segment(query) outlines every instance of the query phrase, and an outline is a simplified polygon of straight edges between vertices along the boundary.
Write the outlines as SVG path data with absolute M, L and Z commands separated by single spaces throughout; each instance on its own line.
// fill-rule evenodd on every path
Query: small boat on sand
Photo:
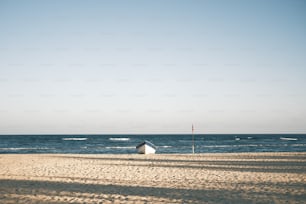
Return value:
M 156 150 L 157 149 L 155 145 L 150 142 L 145 140 L 145 141 L 136 146 L 136 148 L 139 154 L 155 154 Z

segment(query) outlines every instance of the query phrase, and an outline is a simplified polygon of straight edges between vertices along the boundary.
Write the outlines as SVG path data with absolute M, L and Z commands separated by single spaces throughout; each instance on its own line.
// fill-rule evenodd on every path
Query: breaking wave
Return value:
M 89 139 L 87 138 L 62 138 L 62 140 L 69 141 L 83 141 Z
M 131 139 L 129 138 L 109 138 L 109 140 L 114 141 L 128 141 Z

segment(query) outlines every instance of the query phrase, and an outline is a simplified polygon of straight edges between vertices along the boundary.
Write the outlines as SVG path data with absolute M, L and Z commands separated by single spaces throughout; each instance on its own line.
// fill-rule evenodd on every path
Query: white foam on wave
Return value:
M 62 138 L 62 140 L 69 141 L 83 141 L 89 139 L 87 138 Z
M 156 146 L 159 148 L 171 148 L 173 146 L 168 146 L 164 145 L 166 146 Z
M 293 145 L 289 145 L 292 146 L 306 146 L 306 144 L 291 144 Z
M 209 148 L 221 148 L 236 147 L 257 147 L 268 146 L 272 146 L 272 145 L 256 144 L 247 144 L 243 145 L 243 144 L 241 145 L 205 145 L 202 147 Z
M 201 147 L 208 148 L 220 148 L 237 147 L 275 147 L 292 146 L 304 146 L 304 144 L 299 144 L 293 145 L 295 144 L 290 145 L 286 144 L 242 144 L 240 145 L 204 145 Z
M 191 140 L 179 140 L 179 142 L 186 143 L 191 143 L 193 141 Z
M 284 137 L 280 137 L 281 140 L 293 141 L 297 141 L 299 139 L 297 138 Z
M 109 140 L 114 141 L 128 141 L 131 139 L 129 138 L 109 138 Z
M 53 148 L 0 148 L 0 150 L 9 150 L 13 151 L 24 150 L 44 150 L 55 149 Z
M 135 149 L 135 146 L 121 147 L 123 146 L 113 146 L 111 147 L 104 147 L 107 149 Z

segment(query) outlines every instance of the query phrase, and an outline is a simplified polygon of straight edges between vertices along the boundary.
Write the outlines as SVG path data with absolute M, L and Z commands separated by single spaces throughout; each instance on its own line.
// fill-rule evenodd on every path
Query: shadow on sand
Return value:
M 20 202 L 27 202 L 34 203 L 33 196 L 31 199 L 29 195 L 41 197 L 43 199 L 35 199 L 39 203 L 64 203 L 71 202 L 65 197 L 76 197 L 77 199 L 72 200 L 73 203 L 96 202 L 98 201 L 102 203 L 107 202 L 133 203 L 133 202 L 150 197 L 155 198 L 155 202 L 162 203 L 246 203 L 254 202 L 256 200 L 260 203 L 267 203 L 272 202 L 272 198 L 292 200 L 296 203 L 305 199 L 305 196 L 297 196 L 273 193 L 270 192 L 268 195 L 264 193 L 259 193 L 253 194 L 253 192 L 228 190 L 223 189 L 217 190 L 213 190 L 203 189 L 199 190 L 185 189 L 178 189 L 155 187 L 146 187 L 114 185 L 95 184 L 91 184 L 71 182 L 20 180 L 1 179 L 0 198 L 5 203 L 10 203 L 5 201 Z
M 153 158 L 137 158 L 133 157 L 129 158 L 103 157 L 92 157 L 88 156 L 84 157 L 80 156 L 62 155 L 58 156 L 53 154 L 51 157 L 62 158 L 76 159 L 83 160 L 100 160 L 102 165 L 111 165 L 118 166 L 122 165 L 137 166 L 148 166 L 148 161 L 150 167 L 178 168 L 187 168 L 209 170 L 232 171 L 246 172 L 281 173 L 302 173 L 306 172 L 306 159 L 304 159 L 304 156 L 300 157 L 298 156 L 294 158 L 285 156 L 279 156 L 275 159 L 274 157 L 261 157 L 260 160 L 252 160 L 248 157 L 244 158 L 240 155 L 239 160 L 234 160 L 236 156 L 233 156 L 232 160 L 223 160 L 219 159 L 215 160 L 205 158 L 205 155 L 201 156 L 205 159 L 202 160 L 196 160 L 169 159 L 158 159 L 158 157 Z M 117 163 L 106 163 L 109 161 L 115 162 Z M 134 165 L 134 161 L 139 162 Z M 249 159 L 245 161 L 240 159 L 248 159 Z
M 69 177 L 42 177 L 23 179 L 0 179 L 0 203 L 59 203 L 136 203 L 147 203 L 146 199 L 151 199 L 148 203 L 248 203 L 305 203 L 306 197 L 303 193 L 306 186 L 304 181 L 296 182 L 271 183 L 263 181 L 259 182 L 255 182 L 247 181 L 243 183 L 231 183 L 225 179 L 223 183 L 216 181 L 209 183 L 203 183 L 196 189 L 188 189 L 154 186 L 149 184 L 142 186 L 136 186 L 136 183 L 115 183 L 111 181 L 106 182 L 101 179 L 77 178 L 73 176 Z M 140 166 L 164 168 L 182 168 L 198 170 L 229 171 L 245 172 L 278 173 L 297 173 L 296 176 L 305 175 L 306 169 L 306 163 L 303 157 L 299 157 L 289 158 L 285 156 L 254 158 L 249 156 L 229 157 L 224 158 L 210 157 L 206 158 L 205 155 L 197 156 L 196 160 L 192 160 L 192 156 L 188 161 L 189 156 L 168 156 L 169 159 L 161 158 L 157 155 L 153 157 L 140 156 L 131 155 L 124 158 L 110 155 L 99 155 L 96 157 L 88 155 L 84 156 L 76 155 L 48 155 L 48 157 L 59 159 L 75 159 L 83 162 L 92 162 L 96 165 L 107 165 L 114 166 L 118 165 L 131 166 Z

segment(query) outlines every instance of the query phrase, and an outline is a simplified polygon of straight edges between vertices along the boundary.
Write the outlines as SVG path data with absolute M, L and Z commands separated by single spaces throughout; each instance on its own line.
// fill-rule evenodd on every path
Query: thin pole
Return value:
M 192 153 L 194 154 L 195 153 L 195 149 L 194 138 L 194 127 L 192 123 Z

